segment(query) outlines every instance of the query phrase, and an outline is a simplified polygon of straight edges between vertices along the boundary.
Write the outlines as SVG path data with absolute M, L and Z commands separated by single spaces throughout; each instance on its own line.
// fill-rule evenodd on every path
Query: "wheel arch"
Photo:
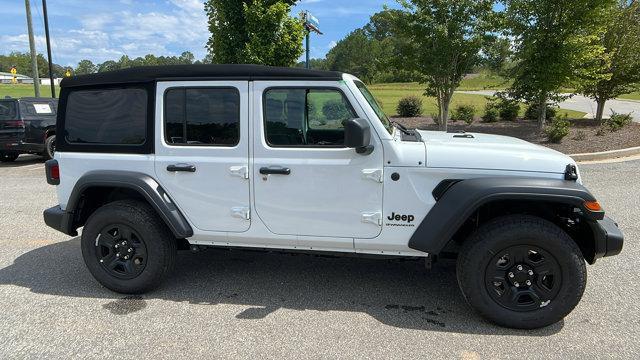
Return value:
M 146 174 L 127 171 L 91 171 L 82 176 L 76 183 L 69 197 L 65 211 L 72 214 L 69 218 L 70 223 L 68 227 L 69 231 L 75 233 L 77 228 L 83 226 L 90 215 L 98 208 L 103 205 L 117 200 L 128 199 L 137 199 L 148 203 L 156 212 L 177 239 L 182 239 L 193 236 L 193 230 L 186 219 L 165 191 L 154 178 Z
M 587 201 L 595 201 L 593 195 L 581 185 L 573 181 L 531 178 L 493 178 L 489 177 L 464 180 L 444 180 L 445 185 L 436 187 L 438 193 L 433 192 L 437 202 L 416 229 L 408 244 L 410 248 L 438 255 L 442 252 L 456 252 L 461 242 L 481 225 L 498 216 L 512 214 L 527 214 L 540 217 L 553 222 L 567 232 L 580 247 L 585 258 L 591 263 L 598 257 L 602 256 L 602 249 L 598 249 L 593 228 L 590 223 L 604 218 L 604 211 L 590 211 L 583 204 Z
M 45 131 L 45 139 L 51 136 L 56 135 L 56 127 L 57 126 L 53 125 L 48 127 L 47 128 Z

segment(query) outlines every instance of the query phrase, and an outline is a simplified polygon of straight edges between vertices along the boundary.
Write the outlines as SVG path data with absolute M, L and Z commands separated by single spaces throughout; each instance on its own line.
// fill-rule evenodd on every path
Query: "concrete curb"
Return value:
M 568 155 L 576 161 L 593 161 L 614 159 L 623 157 L 627 157 L 636 155 L 640 155 L 640 146 L 638 147 L 634 147 L 622 149 L 607 151 L 590 153 L 572 154 Z

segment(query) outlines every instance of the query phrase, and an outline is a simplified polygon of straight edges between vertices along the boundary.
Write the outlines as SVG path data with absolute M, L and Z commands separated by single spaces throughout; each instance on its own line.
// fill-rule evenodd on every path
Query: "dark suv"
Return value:
M 12 162 L 21 154 L 26 153 L 39 154 L 48 159 L 53 157 L 55 149 L 55 133 L 58 100 L 49 98 L 6 98 L 0 100 L 0 162 Z

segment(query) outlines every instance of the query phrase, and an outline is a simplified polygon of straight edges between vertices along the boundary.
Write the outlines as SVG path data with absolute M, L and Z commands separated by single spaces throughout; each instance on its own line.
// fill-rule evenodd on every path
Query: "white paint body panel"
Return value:
M 566 164 L 575 164 L 569 157 L 551 150 L 513 138 L 473 133 L 474 138 L 453 138 L 454 134 L 420 131 L 422 141 L 403 141 L 398 131 L 389 134 L 353 82 L 356 78 L 346 74 L 343 81 L 199 81 L 159 82 L 157 87 L 155 122 L 155 155 L 139 155 L 56 152 L 55 158 L 60 162 L 61 184 L 57 188 L 60 205 L 64 209 L 76 181 L 87 172 L 94 170 L 124 170 L 141 172 L 156 178 L 181 210 L 194 230 L 194 235 L 188 239 L 191 244 L 347 252 L 412 256 L 424 256 L 428 254 L 408 248 L 408 240 L 435 203 L 431 192 L 441 180 L 453 178 L 460 179 L 491 176 L 520 176 L 562 179 Z M 263 90 L 272 86 L 310 86 L 333 87 L 341 89 L 359 116 L 371 121 L 373 153 L 365 157 L 348 148 L 270 148 L 265 142 L 262 114 Z M 165 89 L 173 86 L 234 86 L 241 92 L 241 141 L 236 147 L 183 147 L 166 145 L 163 138 L 163 94 Z M 291 168 L 291 175 L 268 175 L 265 181 L 258 169 L 263 166 L 282 166 Z M 170 173 L 166 171 L 167 164 L 192 163 L 197 167 L 196 173 Z M 393 215 L 413 215 L 413 221 L 391 219 Z M 391 179 L 392 173 L 400 175 L 398 182 Z
M 519 139 L 511 137 L 478 133 L 465 133 L 473 137 L 455 137 L 463 134 L 438 132 L 434 131 L 419 131 L 426 146 L 427 166 L 435 168 L 485 169 L 534 172 L 564 173 L 566 165 L 574 162 L 570 157 L 554 150 Z
M 380 225 L 361 221 L 363 213 L 382 212 L 382 204 L 383 186 L 381 182 L 366 177 L 363 171 L 370 169 L 382 170 L 383 162 L 383 151 L 377 136 L 372 136 L 373 152 L 367 156 L 359 155 L 351 148 L 271 147 L 266 142 L 264 125 L 262 96 L 254 96 L 253 126 L 254 128 L 253 153 L 254 202 L 257 215 L 273 234 L 345 238 L 345 242 L 352 243 L 352 237 L 372 238 L 380 234 Z M 267 88 L 280 87 L 299 87 L 301 82 L 277 81 L 255 81 L 254 86 L 254 94 L 262 94 Z M 351 104 L 357 105 L 348 88 L 343 84 L 322 82 L 305 82 L 305 86 L 339 89 L 343 92 Z M 259 168 L 273 166 L 290 168 L 291 175 L 260 175 Z M 358 106 L 354 107 L 360 117 L 366 116 Z
M 197 229 L 208 231 L 244 232 L 250 228 L 250 219 L 234 216 L 236 208 L 250 208 L 249 181 L 232 171 L 240 167 L 249 168 L 249 110 L 248 81 L 181 81 L 179 82 L 158 82 L 156 89 L 155 163 L 155 177 L 159 183 L 171 197 L 188 221 Z M 232 87 L 238 90 L 240 97 L 240 139 L 238 144 L 232 147 L 222 146 L 192 146 L 168 145 L 165 140 L 164 125 L 164 94 L 167 89 L 181 87 Z M 166 167 L 174 164 L 188 164 L 196 166 L 196 172 L 169 172 Z

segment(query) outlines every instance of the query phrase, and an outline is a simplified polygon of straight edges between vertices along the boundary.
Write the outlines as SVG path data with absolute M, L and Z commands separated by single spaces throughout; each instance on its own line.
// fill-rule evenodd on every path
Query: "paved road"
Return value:
M 606 102 L 604 116 L 608 117 L 613 109 L 616 113 L 622 113 L 624 114 L 631 113 L 635 122 L 640 122 L 640 101 L 628 100 L 610 100 Z M 597 108 L 596 104 L 592 99 L 579 95 L 575 95 L 564 101 L 559 103 L 559 106 L 564 109 L 574 110 L 587 113 L 588 114 L 584 117 L 593 118 Z M 495 95 L 495 91 L 489 90 L 484 90 L 480 91 L 460 91 L 461 93 L 476 94 L 491 96 Z
M 18 358 L 123 357 L 144 359 L 209 358 L 436 358 L 469 359 L 486 358 L 573 359 L 613 358 L 636 359 L 640 357 L 640 296 L 638 291 L 640 214 L 640 161 L 581 166 L 585 181 L 626 233 L 627 242 L 621 256 L 601 260 L 590 268 L 587 290 L 578 308 L 561 323 L 536 331 L 517 331 L 497 327 L 482 320 L 465 305 L 456 286 L 453 264 L 442 263 L 427 273 L 418 262 L 357 259 L 231 251 L 210 251 L 180 254 L 176 272 L 162 289 L 140 297 L 124 297 L 101 288 L 86 271 L 80 253 L 78 239 L 65 236 L 46 227 L 41 220 L 42 209 L 56 203 L 54 189 L 44 182 L 42 161 L 22 157 L 17 164 L 0 166 L 0 297 L 2 320 L 0 327 L 0 359 Z

